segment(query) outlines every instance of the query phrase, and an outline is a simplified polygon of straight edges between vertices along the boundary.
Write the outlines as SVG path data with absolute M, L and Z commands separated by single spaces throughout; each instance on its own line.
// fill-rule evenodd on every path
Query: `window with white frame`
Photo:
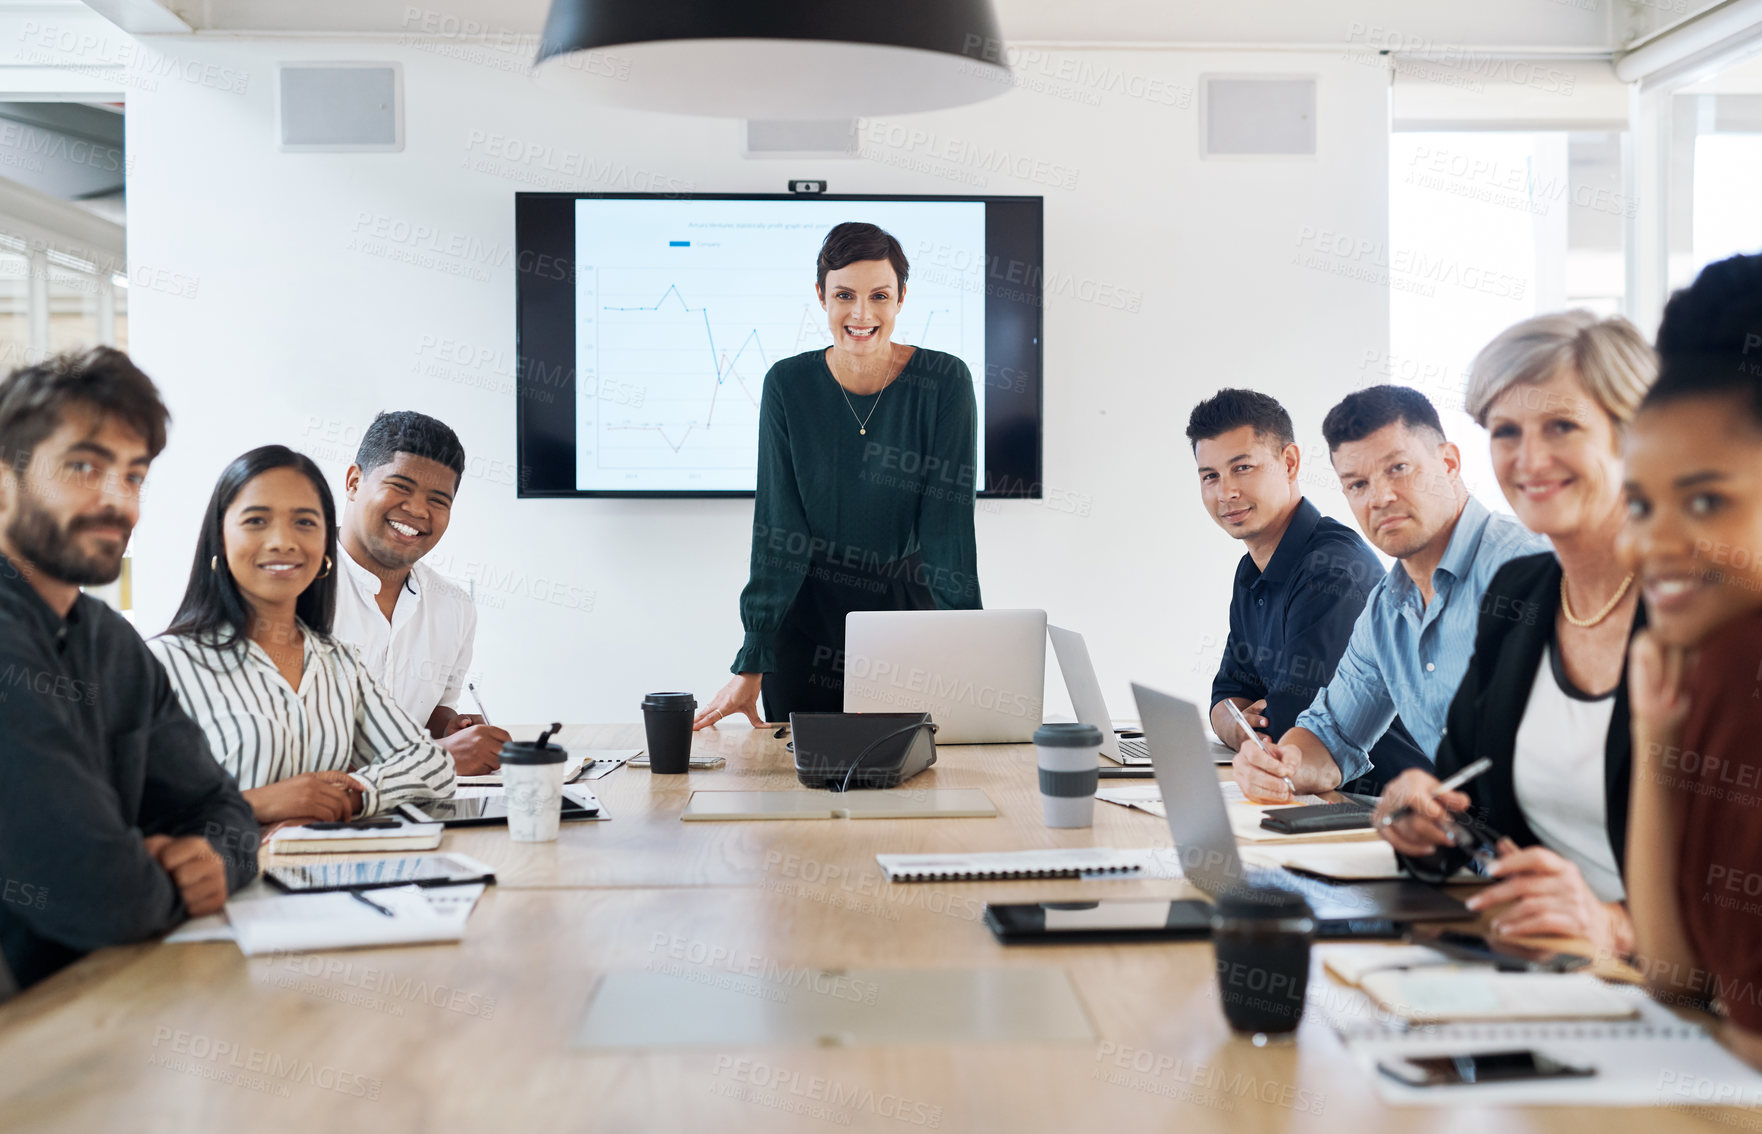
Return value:
M 56 352 L 106 344 L 127 346 L 126 276 L 112 268 L 100 254 L 63 248 L 40 236 L 25 236 L 29 228 L 0 214 L 0 372 Z
M 1625 300 L 1625 225 L 1634 205 L 1622 192 L 1622 133 L 1614 131 L 1451 131 L 1394 132 L 1390 147 L 1390 351 L 1378 380 L 1416 386 L 1435 403 L 1448 433 L 1463 451 L 1464 477 L 1474 495 L 1493 509 L 1510 511 L 1491 473 L 1487 439 L 1462 409 L 1468 366 L 1477 352 L 1502 329 L 1535 314 L 1579 307 L 1607 315 L 1621 313 Z

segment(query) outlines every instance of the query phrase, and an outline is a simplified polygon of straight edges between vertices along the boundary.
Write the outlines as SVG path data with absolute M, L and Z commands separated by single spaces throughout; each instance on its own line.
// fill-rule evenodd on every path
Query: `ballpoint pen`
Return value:
M 1227 699 L 1223 702 L 1234 721 L 1243 731 L 1245 735 L 1254 740 L 1256 744 L 1269 758 L 1279 762 L 1282 767 L 1282 762 L 1261 740 L 1234 701 Z M 1294 799 L 1297 793 L 1290 778 L 1286 775 L 1283 779 L 1288 790 Z
M 1455 789 L 1492 768 L 1492 759 L 1482 758 L 1468 765 L 1443 781 L 1430 794 L 1434 798 Z M 1382 827 L 1388 827 L 1414 814 L 1416 809 L 1410 805 L 1398 808 L 1384 817 L 1381 822 Z
M 394 911 L 368 898 L 358 890 L 350 890 L 349 893 L 351 897 L 386 917 L 396 917 Z
M 478 714 L 482 721 L 486 725 L 491 723 L 480 699 L 476 692 L 474 683 L 467 683 L 467 691 L 478 711 Z

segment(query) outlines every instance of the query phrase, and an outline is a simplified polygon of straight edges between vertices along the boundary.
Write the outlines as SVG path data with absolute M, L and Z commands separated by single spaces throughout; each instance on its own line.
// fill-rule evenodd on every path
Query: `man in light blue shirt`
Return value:
M 1323 426 L 1334 468 L 1361 530 L 1373 545 L 1398 561 L 1371 591 L 1332 678 L 1276 744 L 1245 740 L 1234 759 L 1234 778 L 1251 799 L 1285 802 L 1295 793 L 1330 791 L 1370 770 L 1369 752 L 1398 715 L 1425 754 L 1435 754 L 1449 707 L 1472 655 L 1481 599 L 1494 573 L 1510 559 L 1547 550 L 1550 545 L 1509 516 L 1495 514 L 1470 497 L 1462 481 L 1459 449 L 1445 437 L 1435 409 L 1420 392 L 1401 386 L 1377 386 L 1354 392 L 1328 413 Z

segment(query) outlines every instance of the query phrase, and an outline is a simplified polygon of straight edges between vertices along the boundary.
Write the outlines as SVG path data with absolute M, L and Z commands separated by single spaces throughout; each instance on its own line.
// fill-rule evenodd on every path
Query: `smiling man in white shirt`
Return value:
M 458 713 L 457 707 L 472 655 L 477 614 L 467 594 L 420 560 L 437 545 L 446 530 L 465 465 L 464 449 L 453 431 L 440 421 L 411 410 L 378 414 L 365 433 L 345 481 L 346 509 L 340 526 L 343 584 L 339 586 L 334 635 L 359 649 L 366 666 L 404 709 L 453 755 L 458 775 L 480 774 L 499 768 L 499 751 L 510 735 L 478 715 Z

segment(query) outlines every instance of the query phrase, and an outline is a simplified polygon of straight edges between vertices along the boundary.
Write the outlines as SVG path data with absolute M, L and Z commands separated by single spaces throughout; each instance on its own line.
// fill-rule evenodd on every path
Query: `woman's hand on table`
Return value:
M 1568 937 L 1590 941 L 1600 955 L 1621 955 L 1633 949 L 1633 925 L 1621 903 L 1604 903 L 1591 889 L 1576 865 L 1553 851 L 1539 845 L 1520 849 L 1509 839 L 1501 839 L 1498 858 L 1488 868 L 1496 881 L 1467 899 L 1466 906 L 1477 911 L 1512 902 L 1494 918 L 1489 930 L 1501 937 Z
M 242 792 L 259 822 L 264 824 L 292 818 L 316 818 L 322 821 L 340 821 L 349 819 L 359 805 L 361 797 L 359 790 L 347 773 L 339 771 L 320 771 L 300 774 L 272 784 Z
M 727 717 L 744 714 L 756 730 L 768 727 L 759 715 L 758 704 L 762 682 L 762 673 L 741 673 L 731 679 L 697 715 L 693 723 L 693 731 L 714 726 Z

